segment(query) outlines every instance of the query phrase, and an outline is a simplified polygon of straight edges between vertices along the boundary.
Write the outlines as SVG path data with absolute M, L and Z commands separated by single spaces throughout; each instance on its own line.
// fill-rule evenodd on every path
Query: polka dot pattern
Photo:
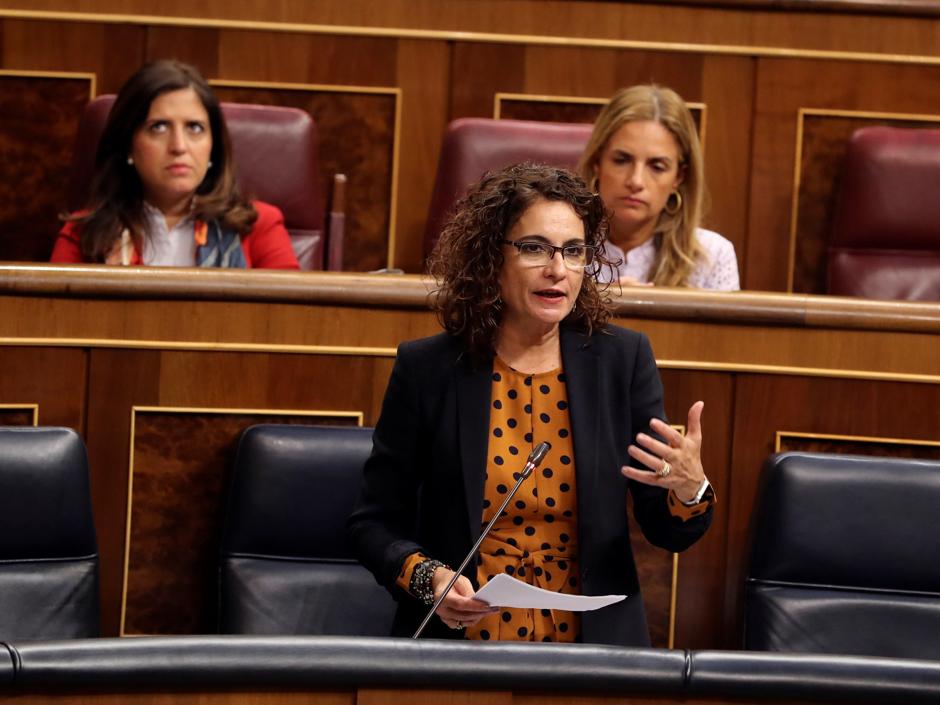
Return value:
M 539 470 L 527 479 L 481 546 L 477 577 L 481 587 L 497 574 L 504 573 L 541 588 L 571 594 L 580 594 L 577 539 L 577 493 L 566 389 L 560 370 L 528 375 L 514 370 L 497 357 L 494 364 L 483 520 L 484 525 L 491 519 L 515 482 L 522 464 L 537 440 L 547 439 L 553 444 Z M 580 617 L 567 611 L 509 609 L 485 618 L 465 631 L 468 639 L 574 642 L 580 639 Z

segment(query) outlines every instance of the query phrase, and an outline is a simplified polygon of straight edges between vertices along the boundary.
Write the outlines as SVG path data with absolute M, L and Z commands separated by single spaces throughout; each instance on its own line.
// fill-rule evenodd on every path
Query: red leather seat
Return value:
M 340 205 L 345 177 L 339 174 L 334 181 L 333 208 L 328 218 L 325 212 L 325 199 L 318 171 L 318 137 L 316 125 L 308 113 L 294 108 L 228 103 L 222 103 L 222 109 L 230 135 L 240 187 L 245 196 L 270 203 L 281 209 L 301 269 L 342 269 L 342 251 L 344 216 Z M 89 102 L 81 118 L 70 174 L 68 197 L 68 208 L 73 211 L 86 206 L 88 186 L 92 177 L 97 145 L 115 96 L 103 95 Z
M 879 299 L 921 300 L 940 301 L 940 154 L 940 130 L 904 129 L 884 127 L 858 129 L 852 136 L 848 146 L 829 244 L 828 263 L 828 293 Z
M 435 185 L 425 229 L 425 256 L 431 252 L 447 219 L 451 214 L 456 201 L 463 196 L 470 185 L 478 181 L 485 172 L 519 162 L 528 161 L 575 169 L 592 130 L 592 124 L 575 124 L 477 118 L 462 118 L 451 122 L 444 136 Z

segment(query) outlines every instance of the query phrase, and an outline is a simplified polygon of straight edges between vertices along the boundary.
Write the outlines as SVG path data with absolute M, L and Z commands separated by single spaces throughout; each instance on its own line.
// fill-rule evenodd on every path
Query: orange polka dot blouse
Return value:
M 570 594 L 579 594 L 577 491 L 574 458 L 565 376 L 561 369 L 535 374 L 517 372 L 496 356 L 492 375 L 490 421 L 483 505 L 482 527 L 486 525 L 516 482 L 527 457 L 536 444 L 547 439 L 553 446 L 529 479 L 525 481 L 481 545 L 478 558 L 477 579 L 481 588 L 497 574 L 505 573 L 540 588 Z M 565 642 L 580 641 L 580 615 L 567 611 L 506 608 L 466 628 L 466 638 L 484 640 L 546 641 Z M 685 520 L 705 510 L 707 502 L 688 508 L 669 493 L 668 507 L 671 514 Z M 426 556 L 418 552 L 407 559 L 396 581 L 400 587 L 408 591 L 413 570 Z
M 490 423 L 484 492 L 482 524 L 487 524 L 517 480 L 526 458 L 536 443 L 546 440 L 553 445 L 540 466 L 521 487 L 480 547 L 477 575 L 480 588 L 498 573 L 505 573 L 538 587 L 563 593 L 578 594 L 577 505 L 574 458 L 564 374 L 561 369 L 537 374 L 525 374 L 512 369 L 497 356 L 492 374 Z M 505 608 L 500 613 L 488 616 L 466 630 L 468 639 L 572 642 L 580 637 L 580 621 L 577 614 L 564 611 Z M 424 557 L 417 553 L 408 559 L 397 583 L 407 590 L 413 569 Z

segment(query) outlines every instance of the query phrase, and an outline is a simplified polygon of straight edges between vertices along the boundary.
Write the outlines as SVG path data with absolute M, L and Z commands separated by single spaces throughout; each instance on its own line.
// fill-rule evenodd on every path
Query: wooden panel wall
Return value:
M 73 9 L 65 0 L 35 2 L 8 2 L 0 15 L 0 70 L 87 72 L 95 77 L 97 93 L 112 92 L 143 60 L 171 56 L 197 64 L 209 79 L 248 82 L 248 87 L 219 89 L 229 99 L 297 104 L 311 111 L 321 123 L 325 176 L 341 168 L 350 177 L 347 268 L 359 272 L 390 264 L 415 273 L 422 268 L 424 220 L 433 186 L 441 137 L 448 121 L 463 116 L 493 116 L 498 93 L 517 96 L 503 101 L 502 117 L 590 120 L 599 101 L 626 84 L 654 81 L 671 86 L 707 112 L 707 178 L 712 204 L 705 224 L 725 234 L 735 244 L 746 289 L 820 293 L 825 262 L 825 235 L 836 189 L 844 137 L 852 125 L 818 118 L 827 111 L 856 111 L 864 124 L 904 121 L 884 114 L 916 115 L 919 126 L 940 115 L 940 61 L 936 54 L 940 18 L 685 7 L 603 2 L 392 1 L 379 8 L 365 0 L 272 6 L 262 2 L 167 2 L 157 11 L 141 0 L 108 0 L 70 22 L 54 12 Z M 0 173 L 0 258 L 29 259 L 48 252 L 55 213 L 63 207 L 62 173 L 67 169 L 77 96 L 61 97 L 65 79 L 43 92 L 49 79 L 0 77 L 4 95 L 30 100 L 28 112 L 60 115 L 53 125 L 26 125 L 22 119 L 0 118 L 0 152 L 36 155 L 29 165 Z M 17 177 L 22 167 L 35 184 L 29 209 L 9 207 L 23 190 Z M 525 96 L 556 96 L 547 112 Z M 114 17 L 106 12 L 139 13 Z
M 69 163 L 82 108 L 93 94 L 95 76 L 45 75 L 41 73 L 5 73 L 0 69 L 0 259 L 25 261 L 45 261 L 51 254 L 56 234 L 61 226 L 58 216 L 63 211 Z
M 281 424 L 360 425 L 362 413 L 328 411 L 299 413 L 272 409 L 262 411 L 216 408 L 140 407 L 132 409 L 128 528 L 121 633 L 127 635 L 213 633 L 217 628 L 219 538 L 222 534 L 226 494 L 239 436 L 244 429 L 259 423 Z
M 133 270 L 106 268 L 74 275 L 66 268 L 31 272 L 31 283 L 19 282 L 15 268 L 5 268 L 0 283 L 0 421 L 27 422 L 23 406 L 38 404 L 40 423 L 77 427 L 88 444 L 101 564 L 102 620 L 105 634 L 130 633 L 210 631 L 213 620 L 211 586 L 222 493 L 233 440 L 239 429 L 262 418 L 302 423 L 319 414 L 332 421 L 375 424 L 398 342 L 437 332 L 439 326 L 424 305 L 423 283 L 411 277 L 339 277 L 327 274 L 249 273 L 231 300 L 116 299 L 105 290 L 79 298 L 62 294 L 111 275 L 113 291 L 132 292 Z M 940 320 L 930 305 L 884 305 L 833 299 L 842 309 L 807 298 L 802 309 L 785 310 L 796 297 L 655 291 L 635 305 L 622 298 L 618 323 L 648 333 L 660 363 L 669 421 L 682 425 L 693 402 L 705 400 L 703 461 L 720 500 L 711 530 L 678 560 L 674 644 L 683 649 L 739 646 L 741 589 L 747 562 L 747 538 L 762 461 L 779 447 L 940 458 L 940 358 L 936 354 Z M 669 643 L 671 557 L 656 551 L 638 551 L 651 625 L 659 645 Z M 274 285 L 294 281 L 306 299 L 292 303 L 269 298 Z M 206 294 L 199 281 L 231 279 L 203 272 L 190 286 L 194 295 Z M 154 273 L 148 279 L 178 282 L 177 273 Z M 724 302 L 725 308 L 705 308 L 706 302 Z M 865 330 L 864 320 L 885 330 Z M 131 506 L 130 545 L 125 541 Z
M 96 514 L 101 562 L 102 620 L 106 633 L 162 633 L 212 633 L 215 623 L 214 574 L 225 482 L 235 438 L 242 429 L 261 420 L 296 423 L 374 423 L 392 359 L 368 355 L 312 355 L 265 353 L 215 353 L 146 349 L 92 349 L 90 353 L 87 442 L 91 459 L 93 498 Z M 129 505 L 132 511 L 129 546 L 125 541 Z M 135 478 L 133 494 L 129 480 Z

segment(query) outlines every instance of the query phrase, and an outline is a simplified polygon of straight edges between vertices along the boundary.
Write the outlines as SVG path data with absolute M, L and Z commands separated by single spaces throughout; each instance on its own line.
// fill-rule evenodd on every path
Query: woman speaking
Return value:
M 393 633 L 410 636 L 443 589 L 500 504 L 533 446 L 549 440 L 552 449 L 519 491 L 443 602 L 425 633 L 430 636 L 490 640 L 576 641 L 648 646 L 649 636 L 628 534 L 627 495 L 632 494 L 635 515 L 648 541 L 673 552 L 693 544 L 710 525 L 712 497 L 700 460 L 702 402 L 691 406 L 685 438 L 663 422 L 662 388 L 650 345 L 643 334 L 609 325 L 605 299 L 594 278 L 606 227 L 603 203 L 574 174 L 555 168 L 520 164 L 488 175 L 459 203 L 432 256 L 431 272 L 439 284 L 434 299 L 444 333 L 400 345 L 375 431 L 373 451 L 365 465 L 363 489 L 348 524 L 361 561 L 399 602 Z M 500 572 L 562 594 L 627 594 L 627 600 L 583 615 L 557 610 L 499 609 L 474 599 L 475 591 Z

